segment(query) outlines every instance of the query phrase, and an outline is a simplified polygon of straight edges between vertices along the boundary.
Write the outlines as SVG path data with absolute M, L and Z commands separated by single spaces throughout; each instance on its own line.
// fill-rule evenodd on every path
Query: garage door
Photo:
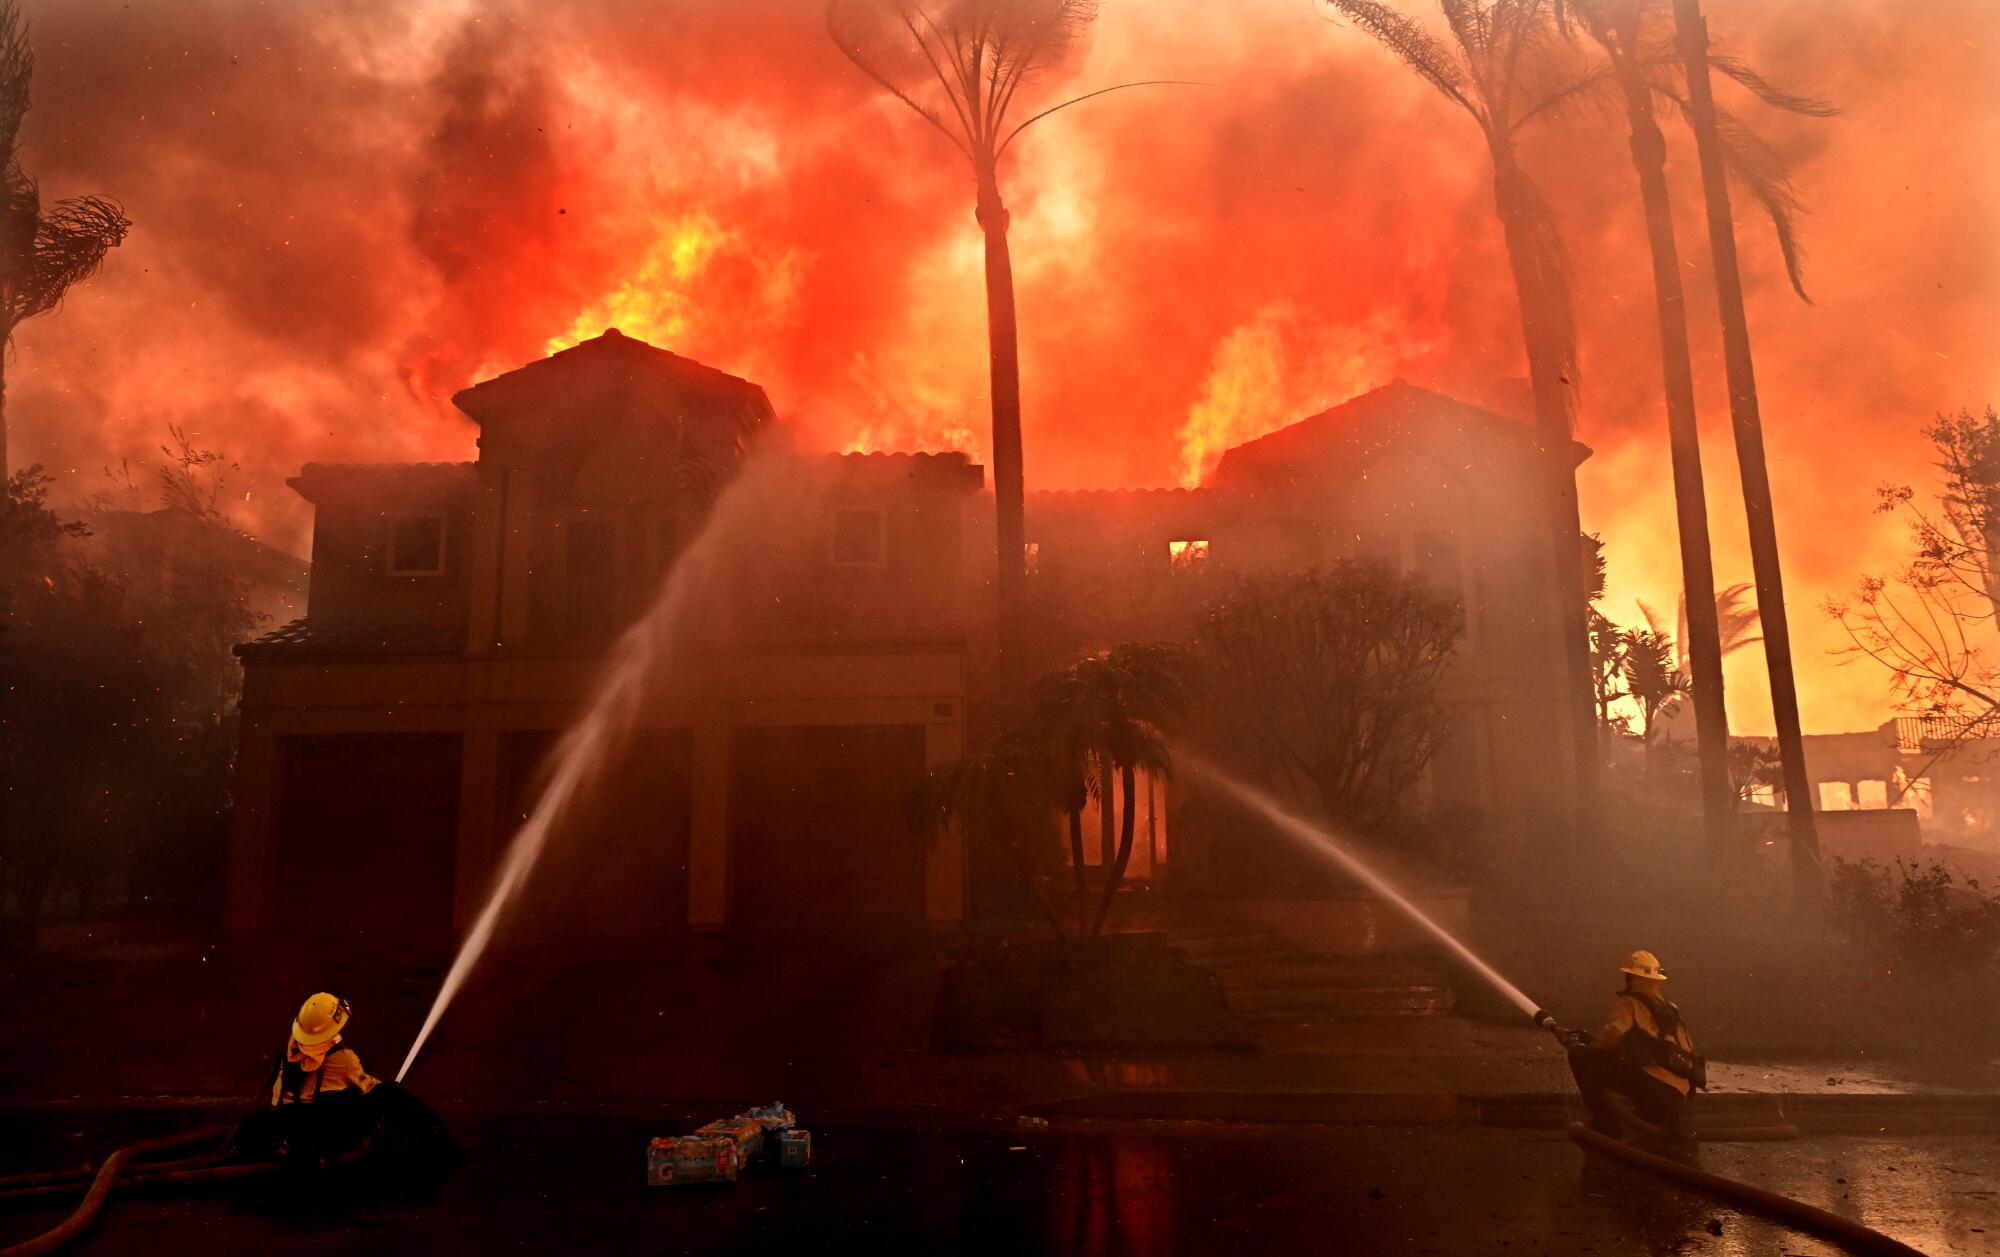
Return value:
M 281 739 L 282 772 L 278 814 L 279 868 L 278 922 L 281 929 L 367 947 L 407 953 L 449 941 L 457 835 L 461 741 L 458 734 L 386 734 Z
M 563 938 L 591 942 L 606 939 L 642 941 L 686 929 L 691 783 L 691 737 L 686 730 L 638 730 L 619 745 L 599 772 L 588 777 L 569 816 L 550 834 L 538 870 L 521 891 L 513 919 L 542 946 Z M 504 849 L 541 794 L 550 769 L 547 758 L 558 740 L 554 731 L 508 731 L 502 737 L 500 778 L 502 830 L 496 850 Z
M 841 726 L 738 729 L 731 740 L 729 819 L 732 845 L 732 922 L 738 929 L 895 928 L 920 925 L 924 915 L 924 850 L 907 825 L 907 803 L 926 766 L 922 726 Z

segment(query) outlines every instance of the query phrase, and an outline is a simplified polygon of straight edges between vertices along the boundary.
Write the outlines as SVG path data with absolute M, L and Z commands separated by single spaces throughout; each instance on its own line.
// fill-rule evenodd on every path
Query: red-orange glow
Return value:
M 131 238 L 59 314 L 24 325 L 6 375 L 15 460 L 47 462 L 73 499 L 101 488 L 101 467 L 152 456 L 171 420 L 243 464 L 241 523 L 301 553 L 306 513 L 281 482 L 307 459 L 469 459 L 476 433 L 448 403 L 457 388 L 612 326 L 761 383 L 792 424 L 829 449 L 962 448 L 986 458 L 987 349 L 981 249 L 964 162 L 933 132 L 869 84 L 827 42 L 816 4 L 797 0 L 494 4 L 366 0 L 333 16 L 240 0 L 185 7 L 76 0 L 36 9 L 36 101 L 24 134 L 48 196 L 98 190 L 122 197 L 135 223 Z M 1047 97 L 1124 80 L 1178 77 L 1209 85 L 1116 93 L 1052 117 L 1022 137 L 1004 171 L 1021 321 L 1026 475 L 1033 488 L 1194 483 L 1226 447 L 1398 376 L 1478 403 L 1518 410 L 1523 353 L 1485 157 L 1471 122 L 1378 48 L 1300 0 L 1108 2 L 1072 62 L 1033 86 Z M 2000 120 L 1986 90 L 2000 10 L 1955 0 L 1705 0 L 1712 27 L 1771 77 L 1825 94 L 1844 111 L 1830 122 L 1749 116 L 1799 163 L 1812 308 L 1789 296 L 1768 230 L 1738 205 L 1808 728 L 1870 727 L 1888 712 L 1881 677 L 1828 657 L 1841 638 L 1814 607 L 1905 549 L 1900 527 L 1871 513 L 1875 483 L 1929 475 L 1917 426 L 1935 411 L 2000 401 L 2000 265 L 1992 242 Z M 1674 604 L 1678 576 L 1644 225 L 1617 120 L 1583 117 L 1525 137 L 1523 155 L 1562 217 L 1582 328 L 1584 521 L 1608 541 L 1613 616 Z M 1676 134 L 1670 154 L 1695 337 L 1719 584 L 1749 578 L 1690 148 Z M 1730 702 L 1739 729 L 1769 729 L 1758 651 L 1732 656 Z

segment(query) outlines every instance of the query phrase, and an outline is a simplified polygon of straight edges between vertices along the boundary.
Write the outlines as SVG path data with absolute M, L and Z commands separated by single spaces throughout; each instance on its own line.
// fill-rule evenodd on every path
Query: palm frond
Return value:
M 109 250 L 122 242 L 131 224 L 117 203 L 102 197 L 87 196 L 61 201 L 40 217 L 24 281 L 9 294 L 13 306 L 8 312 L 16 322 L 56 309 L 70 288 L 97 271 Z
M 1791 286 L 1802 301 L 1813 304 L 1802 283 L 1802 249 L 1798 240 L 1796 219 L 1804 210 L 1791 183 L 1788 160 L 1732 115 L 1717 108 L 1715 133 L 1722 161 L 1729 178 L 1759 203 L 1772 223 Z M 1683 97 L 1672 97 L 1693 126 L 1690 103 Z
M 1840 110 L 1823 98 L 1800 95 L 1778 87 L 1765 79 L 1738 56 L 1711 46 L 1707 60 L 1711 67 L 1749 90 L 1764 104 L 1787 112 L 1818 118 L 1835 117 Z
M 1466 71 L 1446 48 L 1430 35 L 1418 21 L 1377 0 L 1325 0 L 1326 4 L 1410 66 L 1436 89 L 1483 121 L 1485 111 L 1473 100 Z

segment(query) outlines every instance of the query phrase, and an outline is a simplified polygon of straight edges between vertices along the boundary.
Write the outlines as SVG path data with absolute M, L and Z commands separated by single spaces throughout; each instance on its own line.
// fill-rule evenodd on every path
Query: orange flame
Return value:
M 625 281 L 577 316 L 568 331 L 547 341 L 547 352 L 553 354 L 614 327 L 631 336 L 665 348 L 678 343 L 688 334 L 694 304 L 690 290 L 720 250 L 739 241 L 735 233 L 719 227 L 706 210 L 697 210 L 669 223 Z

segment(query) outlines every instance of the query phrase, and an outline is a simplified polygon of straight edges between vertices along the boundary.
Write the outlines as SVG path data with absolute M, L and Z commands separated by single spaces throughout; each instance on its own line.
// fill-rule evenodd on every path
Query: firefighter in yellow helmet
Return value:
M 389 1126 L 421 1150 L 455 1160 L 461 1153 L 433 1109 L 394 1083 L 380 1080 L 367 1073 L 356 1050 L 343 1037 L 353 1011 L 347 1000 L 323 991 L 307 998 L 293 1019 L 286 1045 L 276 1058 L 263 1108 L 246 1120 L 238 1135 L 238 1146 L 253 1155 L 281 1155 L 294 1165 L 313 1167 L 326 1157 L 353 1150 L 378 1129 Z
M 1620 969 L 1625 978 L 1608 1023 L 1593 1035 L 1578 1034 L 1569 1041 L 1569 1063 L 1580 1091 L 1590 1111 L 1592 1128 L 1616 1138 L 1628 1131 L 1684 1139 L 1690 1136 L 1691 1093 L 1707 1086 L 1705 1061 L 1694 1052 L 1692 1038 L 1679 1010 L 1661 994 L 1667 977 L 1654 953 L 1642 950 L 1629 953 Z

